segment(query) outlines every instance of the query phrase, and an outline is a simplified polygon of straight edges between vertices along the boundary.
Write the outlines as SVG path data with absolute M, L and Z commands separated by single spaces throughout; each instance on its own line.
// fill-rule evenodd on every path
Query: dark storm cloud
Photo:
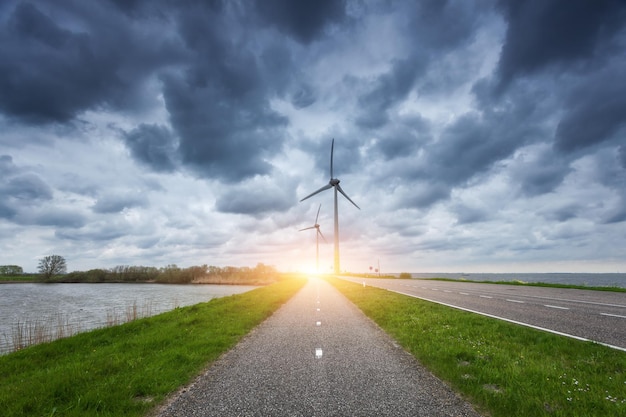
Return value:
M 626 60 L 622 59 L 621 66 L 617 66 L 604 70 L 585 78 L 584 83 L 570 93 L 565 103 L 566 111 L 557 128 L 555 140 L 555 146 L 559 151 L 568 152 L 577 150 L 612 139 L 618 131 L 626 126 L 626 83 L 623 82 Z
M 187 47 L 190 51 L 192 59 L 183 74 L 169 74 L 163 77 L 164 95 L 173 126 L 180 139 L 179 149 L 183 162 L 202 175 L 233 182 L 256 175 L 268 173 L 271 167 L 266 160 L 281 148 L 283 140 L 282 131 L 288 120 L 271 109 L 269 100 L 274 92 L 272 80 L 263 78 L 262 62 L 249 46 L 251 32 L 232 34 L 229 27 L 231 16 L 224 11 L 203 11 L 191 10 L 180 13 L 178 24 Z
M 300 42 L 307 44 L 313 41 L 322 34 L 325 28 L 334 23 L 338 23 L 342 21 L 346 18 L 345 9 L 345 2 L 338 0 L 304 0 L 300 1 L 282 0 L 257 0 L 256 5 L 260 16 L 269 24 L 274 26 L 280 31 L 286 34 Z
M 499 64 L 499 72 L 503 83 L 507 84 L 515 77 L 532 74 L 549 67 L 559 67 L 564 68 L 569 65 L 584 64 L 595 57 L 617 31 L 623 29 L 626 10 L 622 0 L 599 0 L 595 1 L 579 0 L 544 1 L 540 0 L 528 1 L 504 0 L 499 2 L 508 26 Z
M 141 124 L 135 129 L 123 135 L 126 144 L 130 150 L 132 155 L 135 159 L 157 171 L 166 172 L 173 171 L 176 166 L 175 159 L 177 155 L 177 142 L 170 130 L 166 126 Z
M 142 83 L 145 68 L 156 61 L 149 54 L 154 48 L 148 44 L 136 49 L 136 40 L 128 30 L 129 25 L 119 20 L 106 21 L 110 16 L 102 7 L 94 7 L 85 9 L 68 7 L 61 14 L 71 14 L 70 20 L 63 23 L 53 20 L 48 8 L 54 9 L 55 4 L 31 2 L 18 2 L 0 29 L 0 54 L 3 58 L 0 64 L 0 108 L 6 115 L 23 121 L 36 123 L 67 122 L 85 110 L 102 107 L 127 108 L 132 104 L 138 88 Z

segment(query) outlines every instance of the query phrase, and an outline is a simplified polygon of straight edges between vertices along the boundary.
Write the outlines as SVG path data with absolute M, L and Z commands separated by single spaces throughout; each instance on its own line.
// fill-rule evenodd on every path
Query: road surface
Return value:
M 401 279 L 343 278 L 360 284 L 364 282 L 369 285 L 387 289 L 408 295 L 464 309 L 569 336 L 599 342 L 621 350 L 626 350 L 626 293 L 571 289 L 461 282 L 410 279 Z
M 472 407 L 426 370 L 410 355 L 396 344 L 331 285 L 321 280 L 311 279 L 300 292 L 212 366 L 189 387 L 176 395 L 156 414 L 160 417 L 191 416 L 458 416 L 478 416 Z

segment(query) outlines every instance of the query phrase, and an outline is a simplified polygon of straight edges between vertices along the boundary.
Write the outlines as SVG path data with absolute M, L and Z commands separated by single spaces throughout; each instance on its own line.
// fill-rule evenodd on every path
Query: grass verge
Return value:
M 217 299 L 117 326 L 79 334 L 72 337 L 32 347 L 0 357 L 0 408 L 3 416 L 141 416 L 164 400 L 167 395 L 190 381 L 215 360 L 296 293 L 306 281 L 293 278 L 245 293 Z
M 530 416 L 626 416 L 626 353 L 590 342 L 583 342 L 462 311 L 384 290 L 329 278 L 330 282 L 431 371 L 463 395 L 481 411 L 494 417 Z
M 525 282 L 517 280 L 509 281 L 498 281 L 476 280 L 442 278 L 429 278 L 420 280 L 424 280 L 456 282 L 478 283 L 523 286 L 546 287 L 553 288 L 576 289 L 613 292 L 626 292 L 626 288 L 611 286 L 593 286 L 570 284 L 549 283 L 543 282 Z

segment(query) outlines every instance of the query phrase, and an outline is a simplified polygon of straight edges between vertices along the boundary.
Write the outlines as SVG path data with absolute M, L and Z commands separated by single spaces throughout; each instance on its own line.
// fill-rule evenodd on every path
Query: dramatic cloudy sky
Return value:
M 329 0 L 187 1 L 153 0 L 5 0 L 0 3 L 0 264 L 16 264 L 35 272 L 39 258 L 52 254 L 65 256 L 70 271 L 126 265 L 180 265 L 254 266 L 260 261 L 286 271 L 315 266 L 315 231 L 297 231 L 313 224 L 320 203 L 319 225 L 329 243 L 319 244 L 322 270 L 331 270 L 333 233 L 332 190 L 299 203 L 300 199 L 328 183 L 331 139 L 335 138 L 335 175 L 360 211 L 343 198 L 339 201 L 342 269 L 361 272 L 380 263 L 382 271 L 439 272 L 626 272 L 626 4 L 620 0 L 439 1 Z

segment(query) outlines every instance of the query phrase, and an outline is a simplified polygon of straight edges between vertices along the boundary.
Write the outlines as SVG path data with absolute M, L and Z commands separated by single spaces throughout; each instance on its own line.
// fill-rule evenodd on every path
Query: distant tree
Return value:
M 50 280 L 54 276 L 60 274 L 65 273 L 67 268 L 65 258 L 59 255 L 49 255 L 39 260 L 38 268 L 39 272 L 44 280 Z
M 0 275 L 19 275 L 23 274 L 23 268 L 19 266 L 15 265 L 0 265 Z

